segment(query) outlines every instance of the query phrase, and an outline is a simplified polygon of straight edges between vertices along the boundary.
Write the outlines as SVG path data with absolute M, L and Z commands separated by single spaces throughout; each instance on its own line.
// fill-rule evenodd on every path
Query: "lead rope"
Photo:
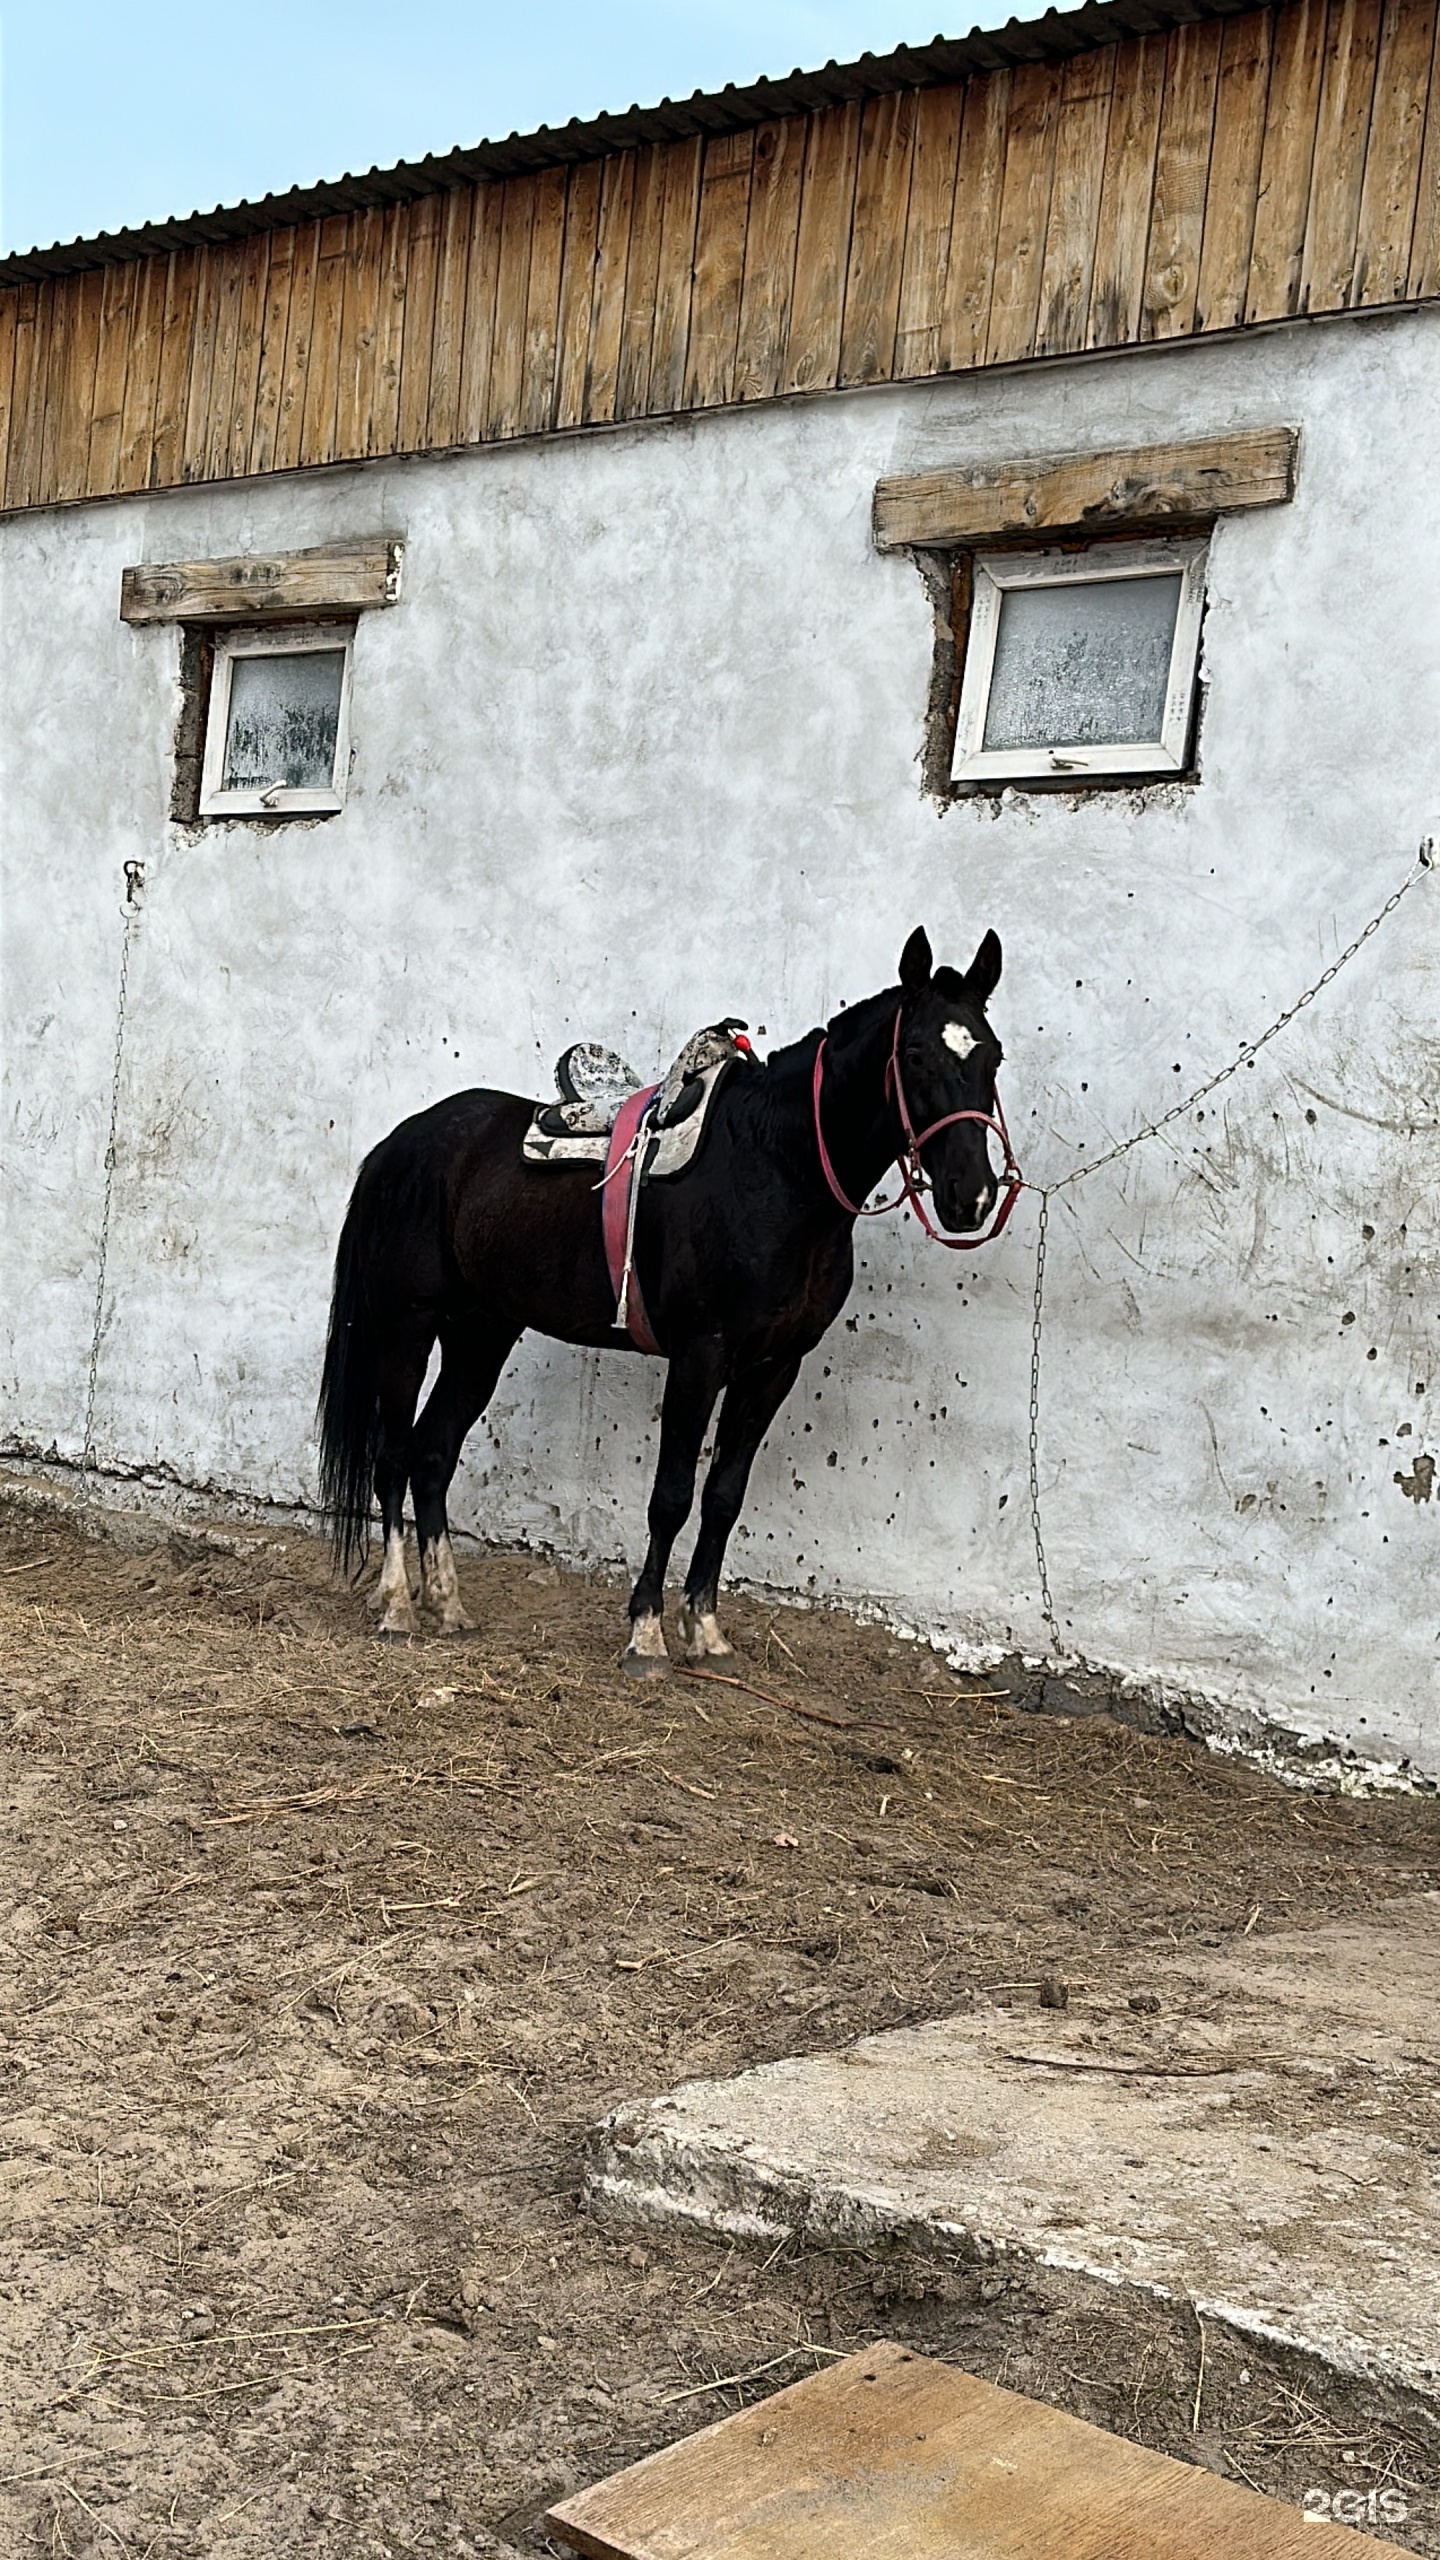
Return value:
M 1041 1607 L 1054 1653 L 1063 1662 L 1069 1650 L 1062 1640 L 1051 1594 L 1043 1532 L 1039 1472 L 1039 1421 L 1045 1278 L 1050 1201 L 1056 1196 L 1114 1163 L 1185 1116 L 1247 1066 L 1327 988 L 1401 904 L 1416 882 L 1437 865 L 1435 839 L 1424 838 L 1407 875 L 1378 911 L 1322 974 L 1253 1041 L 1243 1043 L 1235 1059 L 1153 1120 L 1099 1156 L 1048 1184 L 1025 1183 L 1038 1202 L 1032 1317 L 1029 1405 L 1029 1501 Z
M 108 1130 L 103 1166 L 104 1178 L 97 1256 L 96 1288 L 82 1432 L 81 1496 L 87 1499 L 94 1472 L 94 1424 L 98 1368 L 103 1328 L 114 1179 L 130 960 L 135 931 L 139 921 L 144 881 L 144 865 L 126 862 L 126 902 L 118 987 Z

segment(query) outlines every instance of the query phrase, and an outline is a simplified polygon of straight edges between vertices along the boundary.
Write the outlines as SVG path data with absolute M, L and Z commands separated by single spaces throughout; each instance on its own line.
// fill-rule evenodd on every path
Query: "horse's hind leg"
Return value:
M 465 1438 L 488 1402 L 518 1333 L 467 1331 L 448 1323 L 441 1331 L 442 1363 L 440 1373 L 412 1435 L 410 1471 L 424 1600 L 438 1613 L 443 1633 L 463 1633 L 474 1625 L 461 1604 L 447 1513 L 447 1495 Z
M 381 1361 L 378 1385 L 381 1437 L 375 1472 L 375 1490 L 381 1506 L 384 1546 L 381 1575 L 374 1602 L 379 1611 L 378 1635 L 384 1639 L 403 1639 L 417 1633 L 404 1548 L 404 1501 L 409 1475 L 415 1411 L 434 1339 L 434 1323 L 424 1319 L 389 1343 Z
M 799 1357 L 766 1361 L 736 1379 L 726 1393 L 717 1430 L 714 1454 L 702 1494 L 701 1521 L 679 1616 L 679 1631 L 689 1660 L 729 1656 L 733 1650 L 721 1631 L 716 1613 L 719 1576 L 728 1540 L 739 1514 L 753 1462 L 763 1436 L 794 1383 L 800 1364 Z

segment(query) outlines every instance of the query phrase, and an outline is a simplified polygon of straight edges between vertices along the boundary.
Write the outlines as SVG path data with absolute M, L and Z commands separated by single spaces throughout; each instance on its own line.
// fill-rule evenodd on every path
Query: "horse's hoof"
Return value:
M 381 1645 L 390 1646 L 408 1645 L 415 1641 L 416 1631 L 380 1626 L 373 1631 L 375 1641 Z
M 696 1612 L 687 1604 L 682 1604 L 678 1620 L 678 1630 L 683 1644 L 686 1662 L 700 1667 L 709 1661 L 734 1659 L 735 1649 L 724 1636 L 713 1611 Z
M 626 1676 L 636 1681 L 652 1683 L 668 1679 L 672 1674 L 673 1666 L 668 1656 L 639 1653 L 632 1647 L 626 1649 L 621 1658 L 621 1668 Z
M 439 1639 L 456 1641 L 468 1639 L 476 1634 L 478 1630 L 474 1622 L 467 1618 L 447 1624 L 442 1624 L 433 1631 Z

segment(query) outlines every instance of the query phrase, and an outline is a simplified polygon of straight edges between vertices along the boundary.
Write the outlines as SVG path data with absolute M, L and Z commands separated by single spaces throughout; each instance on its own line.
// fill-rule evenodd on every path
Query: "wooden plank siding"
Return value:
M 1082 54 L 779 118 L 750 130 L 655 144 L 220 243 L 0 289 L 0 504 L 11 510 L 382 456 L 421 453 L 1255 326 L 1317 314 L 1440 298 L 1440 75 L 1435 74 L 1437 0 L 1282 0 L 1284 4 L 1132 38 Z

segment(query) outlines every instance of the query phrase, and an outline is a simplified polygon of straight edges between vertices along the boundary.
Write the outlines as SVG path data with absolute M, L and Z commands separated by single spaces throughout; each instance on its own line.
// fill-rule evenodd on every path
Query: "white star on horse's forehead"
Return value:
M 950 1019 L 943 1025 L 941 1036 L 944 1043 L 962 1060 L 968 1057 L 979 1044 L 967 1026 L 958 1020 Z

